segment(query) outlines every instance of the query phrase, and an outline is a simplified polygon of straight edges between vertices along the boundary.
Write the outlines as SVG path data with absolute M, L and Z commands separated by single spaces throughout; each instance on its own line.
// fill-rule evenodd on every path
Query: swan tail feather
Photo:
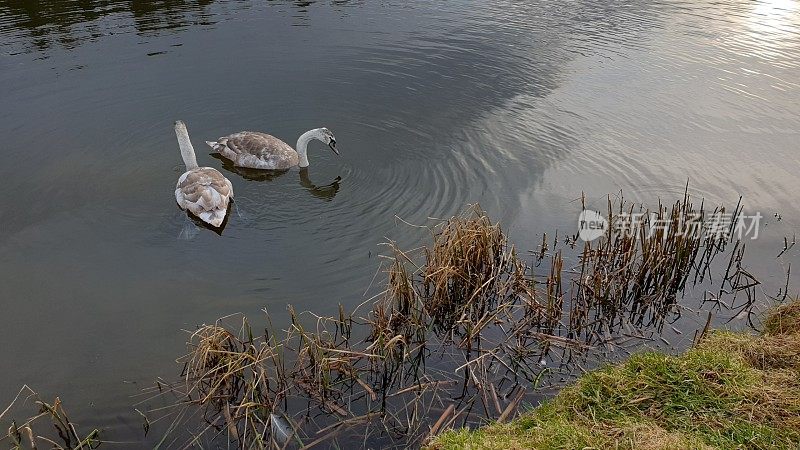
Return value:
M 205 222 L 217 228 L 221 225 L 225 218 L 226 210 L 220 209 L 213 210 L 205 211 L 199 213 L 198 217 Z

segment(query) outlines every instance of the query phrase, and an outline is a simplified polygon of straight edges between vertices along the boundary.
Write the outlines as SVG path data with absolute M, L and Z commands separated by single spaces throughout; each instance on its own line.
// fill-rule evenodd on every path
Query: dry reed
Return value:
M 290 307 L 291 327 L 279 333 L 268 330 L 256 338 L 245 320 L 236 334 L 221 324 L 201 327 L 191 335 L 189 353 L 184 360 L 184 388 L 171 390 L 202 409 L 208 426 L 200 433 L 225 434 L 241 448 L 285 447 L 288 439 L 302 446 L 354 436 L 382 445 L 412 446 L 448 427 L 510 418 L 527 395 L 522 386 L 539 386 L 550 375 L 568 374 L 583 366 L 588 349 L 634 346 L 647 328 L 661 330 L 666 322 L 680 316 L 680 299 L 688 286 L 709 281 L 712 260 L 726 249 L 727 240 L 707 237 L 695 232 L 705 216 L 702 205 L 695 211 L 687 194 L 669 209 L 661 205 L 653 212 L 608 200 L 608 222 L 639 210 L 646 219 L 633 233 L 624 233 L 612 227 L 599 239 L 576 249 L 577 237 L 569 237 L 563 249 L 557 237 L 550 243 L 545 235 L 535 257 L 540 262 L 550 260 L 543 274 L 521 260 L 498 224 L 492 222 L 477 204 L 460 214 L 430 227 L 432 246 L 405 253 L 392 242 L 387 243 L 386 285 L 363 317 L 340 306 L 338 317 L 320 317 L 309 313 L 298 314 Z M 722 305 L 722 296 L 748 292 L 740 311 L 752 309 L 755 280 L 742 266 L 744 247 L 735 243 L 714 305 Z M 366 339 L 352 339 L 353 324 L 365 325 L 369 331 Z M 285 418 L 287 431 L 275 432 L 277 418 Z
M 11 449 L 16 450 L 44 448 L 50 448 L 58 450 L 68 450 L 91 449 L 97 448 L 103 442 L 99 439 L 100 431 L 95 429 L 85 435 L 80 433 L 65 411 L 60 399 L 56 397 L 52 403 L 47 403 L 34 391 L 25 384 L 19 391 L 7 408 L 0 413 L 0 420 L 4 420 L 17 407 L 31 399 L 38 408 L 37 413 L 20 422 L 12 419 L 5 436 L 0 437 L 0 444 L 9 444 Z M 49 418 L 53 429 L 42 424 L 44 418 Z

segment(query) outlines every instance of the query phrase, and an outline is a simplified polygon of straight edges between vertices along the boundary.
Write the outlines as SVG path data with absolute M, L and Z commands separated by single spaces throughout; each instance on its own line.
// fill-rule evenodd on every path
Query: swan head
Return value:
M 318 140 L 328 145 L 331 150 L 338 155 L 340 154 L 336 146 L 336 140 L 333 134 L 329 129 L 323 127 L 309 130 L 301 135 L 298 139 L 296 147 L 296 150 L 299 156 L 298 166 L 302 168 L 304 167 L 308 167 L 309 164 L 307 156 L 307 145 L 312 140 Z
M 317 129 L 318 136 L 316 137 L 323 142 L 328 145 L 331 150 L 338 155 L 340 154 L 336 146 L 336 141 L 335 137 L 331 131 L 325 127 Z

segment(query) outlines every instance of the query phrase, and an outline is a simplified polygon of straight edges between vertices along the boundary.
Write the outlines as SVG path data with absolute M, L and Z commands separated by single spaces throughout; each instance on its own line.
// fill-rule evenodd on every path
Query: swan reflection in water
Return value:
M 254 181 L 271 181 L 289 172 L 292 169 L 278 170 L 267 170 L 246 168 L 234 166 L 233 162 L 225 158 L 218 153 L 211 153 L 210 156 L 214 157 L 222 162 L 222 168 L 227 171 L 238 175 L 247 180 Z M 317 185 L 312 182 L 309 176 L 308 166 L 299 169 L 299 179 L 300 185 L 314 197 L 327 201 L 331 201 L 340 189 L 341 176 L 337 176 L 331 183 L 324 185 Z
M 239 219 L 248 216 L 236 207 L 236 200 L 232 199 L 228 206 L 224 221 L 217 227 L 211 226 L 190 214 L 186 213 L 186 221 L 179 234 L 178 239 L 183 240 L 193 240 L 197 235 L 201 228 L 210 230 L 221 236 L 229 220 L 232 210 Z M 292 169 L 280 170 L 263 170 L 243 168 L 234 166 L 232 162 L 215 153 L 211 155 L 223 162 L 222 169 L 236 174 L 249 181 L 271 181 L 289 172 Z M 340 189 L 341 176 L 337 176 L 331 183 L 324 185 L 315 185 L 309 177 L 308 168 L 300 168 L 299 173 L 299 182 L 302 187 L 313 196 L 324 201 L 331 201 Z
M 221 236 L 229 220 L 232 210 L 239 219 L 248 216 L 236 207 L 236 200 L 232 199 L 228 206 L 224 220 L 219 227 L 213 227 L 190 214 L 186 213 L 186 221 L 179 234 L 178 239 L 183 240 L 192 240 L 197 236 L 201 229 L 208 229 Z M 278 170 L 265 170 L 236 167 L 231 161 L 226 159 L 217 153 L 212 153 L 211 156 L 222 161 L 222 169 L 238 175 L 247 180 L 264 182 L 274 180 L 290 171 L 292 169 Z M 336 195 L 340 188 L 341 177 L 337 176 L 331 183 L 323 185 L 316 185 L 310 180 L 308 167 L 299 169 L 299 182 L 302 187 L 313 196 L 324 201 L 331 201 Z

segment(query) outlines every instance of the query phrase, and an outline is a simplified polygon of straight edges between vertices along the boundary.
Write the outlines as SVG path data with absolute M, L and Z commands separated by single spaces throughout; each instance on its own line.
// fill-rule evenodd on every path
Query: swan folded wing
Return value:
M 233 195 L 232 184 L 220 173 L 216 169 L 204 167 L 189 171 L 181 176 L 176 187 L 176 200 L 181 208 L 187 210 L 209 224 L 219 227 L 224 220 L 229 202 Z
M 232 160 L 239 166 L 264 169 L 284 169 L 297 165 L 298 155 L 293 148 L 281 140 L 269 134 L 256 132 L 240 132 L 218 139 L 217 145 L 211 146 L 223 155 Z

